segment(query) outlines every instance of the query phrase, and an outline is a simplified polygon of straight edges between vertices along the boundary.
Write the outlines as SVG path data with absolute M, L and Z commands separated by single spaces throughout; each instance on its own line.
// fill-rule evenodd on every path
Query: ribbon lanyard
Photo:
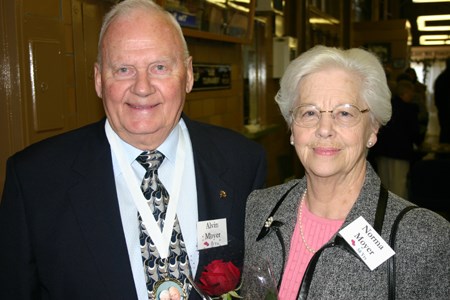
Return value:
M 164 225 L 162 232 L 155 219 L 140 188 L 141 183 L 136 176 L 127 160 L 121 145 L 118 140 L 118 136 L 106 129 L 106 134 L 111 145 L 111 149 L 118 162 L 120 170 L 121 170 L 129 191 L 137 209 L 148 232 L 160 255 L 163 259 L 168 257 L 169 253 L 169 245 L 175 220 L 177 207 L 181 186 L 181 181 L 185 163 L 185 142 L 184 131 L 180 127 L 175 162 L 174 179 L 170 190 L 172 191 L 167 209 Z

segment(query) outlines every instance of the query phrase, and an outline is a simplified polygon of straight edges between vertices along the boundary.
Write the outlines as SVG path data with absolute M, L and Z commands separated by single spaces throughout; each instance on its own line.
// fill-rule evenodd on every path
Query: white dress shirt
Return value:
M 198 220 L 197 197 L 194 165 L 192 148 L 189 134 L 184 121 L 181 118 L 180 121 L 167 138 L 157 149 L 159 151 L 164 154 L 165 158 L 158 170 L 158 174 L 161 181 L 169 192 L 169 196 L 175 194 L 174 191 L 177 187 L 172 186 L 175 176 L 175 166 L 176 164 L 178 143 L 184 140 L 184 145 L 179 145 L 184 147 L 186 160 L 181 178 L 181 188 L 179 195 L 178 206 L 176 210 L 177 214 L 190 262 L 192 274 L 195 274 L 198 265 L 199 255 L 197 248 L 197 224 Z M 145 169 L 134 159 L 145 150 L 153 150 L 151 149 L 138 149 L 128 144 L 118 137 L 111 127 L 107 119 L 105 129 L 108 135 L 117 137 L 118 144 L 112 143 L 109 136 L 108 139 L 112 148 L 116 146 L 123 148 L 119 151 L 112 150 L 112 156 L 114 173 L 121 217 L 134 280 L 139 300 L 148 300 L 143 263 L 140 249 L 139 236 L 139 232 L 138 211 L 130 192 L 115 154 L 118 153 L 123 153 L 126 160 L 131 166 L 140 184 L 145 173 Z M 184 139 L 180 139 L 180 134 L 183 134 Z

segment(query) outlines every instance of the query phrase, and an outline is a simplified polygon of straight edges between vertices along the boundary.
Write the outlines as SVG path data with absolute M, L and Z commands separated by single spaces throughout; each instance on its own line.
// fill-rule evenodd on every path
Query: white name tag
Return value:
M 228 244 L 227 229 L 226 219 L 224 218 L 222 219 L 211 220 L 205 221 L 199 221 L 197 224 L 197 246 L 198 250 L 201 250 L 216 247 L 223 246 Z
M 381 237 L 365 219 L 361 216 L 340 231 L 339 232 L 344 239 L 355 251 L 372 271 L 396 253 L 393 250 Z

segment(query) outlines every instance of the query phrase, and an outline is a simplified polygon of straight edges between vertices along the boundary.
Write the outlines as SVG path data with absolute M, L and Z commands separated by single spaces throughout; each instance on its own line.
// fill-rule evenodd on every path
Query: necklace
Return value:
M 302 216 L 303 204 L 307 193 L 307 189 L 305 189 L 305 191 L 301 199 L 299 207 L 298 218 L 299 227 L 300 231 L 300 235 L 303 243 L 305 247 L 309 252 L 314 254 L 316 251 L 307 244 L 304 234 L 303 230 L 302 221 Z

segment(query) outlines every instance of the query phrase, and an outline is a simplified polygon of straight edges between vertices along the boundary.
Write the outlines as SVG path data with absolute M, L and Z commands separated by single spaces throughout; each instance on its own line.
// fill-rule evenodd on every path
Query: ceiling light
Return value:
M 416 3 L 429 3 L 444 2 L 450 2 L 450 0 L 414 0 L 411 2 Z
M 421 35 L 419 38 L 419 44 L 422 45 L 450 45 L 450 35 Z
M 328 25 L 338 24 L 340 23 L 339 20 L 338 20 L 334 18 L 326 18 L 328 19 L 318 17 L 320 18 L 311 17 L 313 18 L 309 18 L 309 23 L 314 24 L 330 24 Z
M 240 11 L 247 13 L 249 12 L 249 9 L 245 7 L 235 4 L 232 2 L 228 2 L 228 6 Z
M 448 15 L 433 15 L 421 16 L 417 17 L 417 27 L 419 31 L 449 31 L 450 29 L 450 14 L 446 14 Z M 435 21 L 449 21 L 449 25 L 431 26 L 429 26 L 425 23 L 429 22 L 433 22 Z

